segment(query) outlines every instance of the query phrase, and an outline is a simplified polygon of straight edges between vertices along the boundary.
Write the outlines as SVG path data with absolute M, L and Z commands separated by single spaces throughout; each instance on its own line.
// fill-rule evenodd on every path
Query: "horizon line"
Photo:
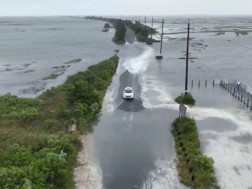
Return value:
M 113 16 L 120 17 L 124 17 L 129 16 L 127 17 L 142 16 L 165 17 L 170 17 L 168 16 L 174 17 L 172 16 L 178 17 L 193 16 L 197 17 L 202 16 L 217 17 L 221 17 L 225 16 L 230 17 L 242 17 L 247 16 L 247 17 L 251 16 L 252 18 L 252 14 L 182 14 L 184 15 L 178 14 L 166 14 L 168 15 L 162 14 L 152 14 L 154 15 L 148 14 L 141 14 L 137 15 L 129 14 L 116 14 L 112 15 L 106 14 L 92 14 L 74 15 L 70 14 L 66 15 L 59 14 L 53 15 L 44 15 L 40 14 L 42 15 L 0 15 L 0 17 L 79 17 L 94 16 L 101 17 L 110 16 L 115 17 Z

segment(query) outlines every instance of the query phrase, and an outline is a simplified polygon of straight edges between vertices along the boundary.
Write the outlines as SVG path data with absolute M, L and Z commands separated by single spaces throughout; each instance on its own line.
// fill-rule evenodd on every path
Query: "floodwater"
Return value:
M 114 32 L 100 32 L 104 22 L 84 20 L 82 18 L 56 17 L 54 18 L 2 18 L 0 25 L 0 71 L 0 88 L 2 94 L 9 92 L 23 96 L 34 96 L 47 88 L 63 82 L 67 76 L 84 69 L 88 66 L 112 55 L 114 49 L 119 49 L 120 64 L 104 99 L 101 115 L 93 133 L 93 165 L 101 182 L 102 188 L 109 189 L 128 188 L 158 189 L 163 188 L 180 189 L 187 188 L 180 184 L 174 161 L 175 156 L 173 139 L 170 130 L 171 123 L 178 115 L 178 105 L 173 101 L 184 89 L 185 61 L 179 58 L 184 57 L 186 45 L 185 36 L 187 17 L 173 17 L 165 18 L 165 32 L 171 34 L 165 36 L 163 51 L 164 60 L 158 61 L 154 59 L 155 55 L 159 53 L 159 43 L 150 46 L 130 40 L 123 46 L 116 46 L 111 41 Z M 202 151 L 215 161 L 215 169 L 219 185 L 224 189 L 244 189 L 251 188 L 252 168 L 252 129 L 251 112 L 243 105 L 217 85 L 212 86 L 213 80 L 222 79 L 237 79 L 252 87 L 251 69 L 252 71 L 251 43 L 252 37 L 250 32 L 246 35 L 236 35 L 234 30 L 251 30 L 252 18 L 220 18 L 216 17 L 200 18 L 191 18 L 192 31 L 190 45 L 190 56 L 196 58 L 189 62 L 189 90 L 196 99 L 196 106 L 187 110 L 188 116 L 195 118 L 198 126 Z M 122 90 L 127 86 L 133 86 L 135 93 L 135 99 L 131 101 L 122 100 Z M 44 79 L 54 73 L 55 68 L 60 74 L 54 79 Z M 160 23 L 154 23 L 155 28 L 160 29 Z M 61 72 L 61 66 L 70 65 L 69 67 L 62 67 L 67 71 Z
M 38 18 L 26 17 L 19 18 L 11 17 L 1 17 L 0 22 L 0 94 L 4 94 L 8 92 L 21 96 L 30 97 L 37 95 L 46 89 L 64 82 L 67 76 L 86 69 L 89 65 L 94 64 L 113 55 L 116 47 L 111 41 L 115 31 L 105 32 L 101 32 L 104 23 L 99 21 L 95 22 L 81 18 L 67 17 L 36 17 Z M 101 47 L 103 50 L 99 50 Z

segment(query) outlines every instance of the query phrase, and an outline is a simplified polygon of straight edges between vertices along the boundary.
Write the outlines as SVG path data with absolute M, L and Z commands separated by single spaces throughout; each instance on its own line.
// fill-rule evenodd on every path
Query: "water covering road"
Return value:
M 94 132 L 94 141 L 99 164 L 102 171 L 103 187 L 107 189 L 122 188 L 186 188 L 179 181 L 174 162 L 174 148 L 173 139 L 170 133 L 170 124 L 177 116 L 178 105 L 173 100 L 184 90 L 184 74 L 185 66 L 184 61 L 179 58 L 184 56 L 185 46 L 185 36 L 179 34 L 166 39 L 164 43 L 164 59 L 160 61 L 155 60 L 154 56 L 158 53 L 158 44 L 149 47 L 144 44 L 135 43 L 126 45 L 120 52 L 120 66 L 106 97 L 104 101 L 104 106 L 101 118 Z M 252 175 L 251 168 L 251 153 L 252 131 L 250 126 L 252 122 L 249 110 L 235 100 L 228 94 L 217 86 L 212 86 L 213 80 L 225 78 L 242 80 L 250 86 L 252 78 L 248 76 L 252 66 L 248 64 L 250 44 L 246 41 L 252 37 L 244 36 L 237 38 L 234 33 L 229 33 L 224 36 L 221 36 L 211 33 L 194 33 L 190 44 L 192 56 L 197 58 L 190 62 L 189 81 L 194 80 L 194 85 L 190 90 L 197 100 L 197 105 L 193 108 L 188 108 L 188 116 L 195 118 L 198 125 L 202 152 L 214 159 L 217 178 L 221 188 L 242 188 L 246 189 L 252 187 L 249 179 Z M 128 85 L 134 87 L 137 98 L 133 102 L 124 101 L 121 97 L 123 88 Z M 234 52 L 239 51 L 239 57 L 236 53 L 232 55 L 227 52 Z M 246 70 L 238 68 L 241 63 Z M 198 88 L 198 80 L 201 80 L 201 86 Z M 209 81 L 205 88 L 205 80 Z M 246 59 L 239 59 L 242 55 Z
M 102 172 L 103 187 L 110 189 L 120 188 L 124 189 L 135 188 L 168 188 L 185 188 L 180 184 L 178 179 L 174 161 L 174 143 L 170 131 L 171 122 L 177 117 L 177 111 L 164 109 L 150 109 L 145 107 L 148 99 L 162 97 L 162 89 L 159 90 L 160 85 L 152 88 L 145 88 L 146 84 L 151 85 L 154 80 L 145 81 L 143 73 L 147 71 L 149 64 L 158 64 L 153 58 L 155 54 L 153 48 L 148 47 L 144 44 L 134 43 L 129 42 L 120 53 L 120 62 L 118 70 L 108 91 L 104 101 L 102 114 L 98 124 L 95 128 L 94 133 L 95 154 L 97 158 Z M 134 90 L 134 101 L 129 101 L 122 99 L 122 91 L 127 86 L 132 86 Z M 132 32 L 127 35 L 126 39 L 133 39 Z
M 165 36 L 162 61 L 157 61 L 153 58 L 159 51 L 159 43 L 151 46 L 131 41 L 123 46 L 115 46 L 111 40 L 115 31 L 101 32 L 104 23 L 99 21 L 93 21 L 70 17 L 51 17 L 46 18 L 2 18 L 0 25 L 0 94 L 9 92 L 21 96 L 35 96 L 48 88 L 64 82 L 67 76 L 73 74 L 114 54 L 114 49 L 119 49 L 120 64 L 103 102 L 103 107 L 100 118 L 91 135 L 89 150 L 91 171 L 93 176 L 98 178 L 91 181 L 95 188 L 117 189 L 122 188 L 167 189 L 184 188 L 179 182 L 174 161 L 174 145 L 170 130 L 170 124 L 178 115 L 178 105 L 173 101 L 184 89 L 184 79 L 185 61 L 178 58 L 185 56 L 185 34 L 181 33 Z M 191 18 L 193 30 L 199 33 L 193 33 L 190 48 L 191 56 L 198 58 L 189 63 L 189 81 L 194 80 L 194 87 L 189 89 L 197 101 L 195 108 L 188 108 L 188 116 L 195 117 L 199 130 L 202 152 L 213 158 L 218 181 L 222 189 L 247 189 L 252 187 L 251 181 L 252 175 L 252 129 L 251 112 L 243 105 L 217 86 L 213 88 L 211 84 L 213 79 L 237 79 L 251 87 L 252 83 L 251 71 L 252 67 L 251 47 L 252 34 L 236 36 L 234 29 L 242 30 L 251 28 L 251 18 Z M 187 18 L 179 17 L 165 18 L 165 32 L 184 32 Z M 122 96 L 123 88 L 128 85 L 133 86 L 136 98 L 132 101 L 123 101 Z M 58 76 L 53 79 L 46 78 L 54 73 Z M 154 23 L 155 27 L 160 30 L 160 24 Z M 203 84 L 205 80 L 209 80 L 206 88 Z M 217 29 L 223 31 L 222 34 L 215 32 Z M 198 88 L 199 79 L 202 85 Z

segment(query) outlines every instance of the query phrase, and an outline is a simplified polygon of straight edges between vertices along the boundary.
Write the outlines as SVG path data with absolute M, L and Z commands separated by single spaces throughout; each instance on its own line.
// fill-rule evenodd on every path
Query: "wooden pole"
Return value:
M 153 16 L 152 18 L 151 31 L 151 40 L 152 38 L 152 34 L 153 30 L 152 32 L 153 28 Z
M 164 20 L 163 18 L 162 23 L 162 28 L 161 35 L 160 48 L 160 54 L 156 56 L 156 59 L 160 60 L 163 59 L 162 52 L 162 48 L 163 34 Z
M 188 66 L 189 52 L 189 38 L 190 28 L 190 24 L 188 20 L 187 35 L 187 42 L 186 57 L 186 66 L 185 81 L 185 96 L 188 92 Z
M 160 54 L 162 54 L 162 48 L 163 34 L 163 30 L 164 24 L 164 20 L 163 18 L 162 25 L 161 37 L 160 50 Z
M 146 15 L 145 17 L 145 21 L 144 19 L 145 27 L 145 31 L 146 29 Z

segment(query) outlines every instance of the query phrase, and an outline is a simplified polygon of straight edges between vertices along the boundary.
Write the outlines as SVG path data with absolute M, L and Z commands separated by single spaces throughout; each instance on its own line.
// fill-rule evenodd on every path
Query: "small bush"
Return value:
M 195 105 L 195 100 L 191 94 L 189 93 L 185 94 L 183 94 L 179 96 L 175 99 L 176 102 L 180 104 L 183 103 L 181 104 L 191 105 Z

